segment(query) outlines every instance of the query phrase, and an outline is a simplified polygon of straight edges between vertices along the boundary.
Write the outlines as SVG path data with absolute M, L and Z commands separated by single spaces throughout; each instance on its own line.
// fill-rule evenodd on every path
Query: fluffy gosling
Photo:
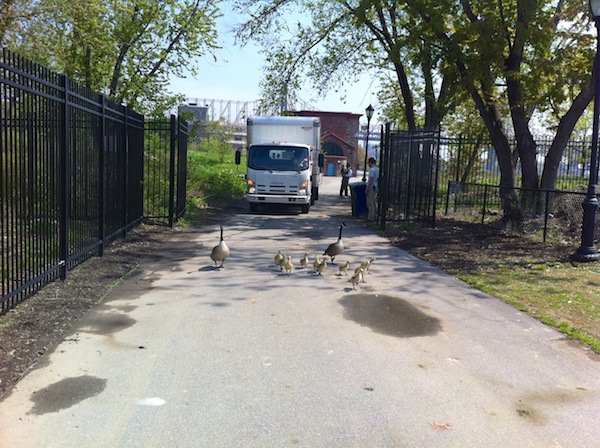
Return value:
M 278 267 L 282 272 L 285 268 L 285 264 L 288 256 L 284 254 L 281 255 L 283 255 L 279 260 L 277 263 Z
M 279 266 L 279 262 L 285 257 L 283 253 L 280 251 L 278 251 L 274 258 L 275 263 Z
M 373 262 L 377 260 L 376 257 L 371 257 L 369 260 L 364 263 L 365 265 L 365 272 L 369 273 L 370 275 L 370 271 L 369 270 Z
M 338 269 L 339 271 L 339 275 L 341 276 L 343 272 L 343 274 L 348 275 L 347 271 L 351 263 L 351 261 L 346 261 L 344 264 L 340 265 Z
M 304 268 L 308 265 L 309 261 L 309 256 L 308 252 L 305 252 L 304 256 L 300 259 L 300 264 L 302 268 Z
M 316 266 L 316 270 L 319 276 L 326 270 L 327 265 L 327 261 L 324 259 Z
M 363 275 L 363 269 L 361 268 L 357 268 L 357 270 L 353 277 L 351 278 L 351 282 L 353 286 L 353 289 L 356 290 L 356 285 L 358 285 L 361 281 L 362 279 L 364 282 Z
M 313 271 L 316 272 L 317 272 L 317 267 L 321 262 L 321 258 L 320 260 L 318 253 L 316 256 L 315 254 L 315 259 L 313 263 Z

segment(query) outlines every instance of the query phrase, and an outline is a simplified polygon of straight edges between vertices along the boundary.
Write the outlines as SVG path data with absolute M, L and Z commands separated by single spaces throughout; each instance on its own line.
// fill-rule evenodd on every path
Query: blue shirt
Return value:
M 378 188 L 378 184 L 379 170 L 377 166 L 372 166 L 369 172 L 369 179 L 371 187 Z

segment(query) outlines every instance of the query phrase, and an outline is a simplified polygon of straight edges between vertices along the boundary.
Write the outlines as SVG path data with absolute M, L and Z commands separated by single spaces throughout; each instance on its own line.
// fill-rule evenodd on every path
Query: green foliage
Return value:
M 196 149 L 191 149 L 188 153 L 188 168 L 187 179 L 189 206 L 195 208 L 206 204 L 211 205 L 220 205 L 233 199 L 243 197 L 245 190 L 244 172 L 240 166 L 235 165 L 235 154 L 233 149 L 227 144 L 228 152 L 223 152 L 223 144 L 217 144 L 218 139 L 212 137 L 202 140 Z
M 201 150 L 211 154 L 217 154 L 219 158 L 219 163 L 224 163 L 227 156 L 231 154 L 231 147 L 229 143 L 233 136 L 233 131 L 232 126 L 223 119 L 221 121 L 209 122 L 204 125 L 204 131 L 208 136 L 200 141 Z
M 553 188 L 559 161 L 569 136 L 592 98 L 590 82 L 594 48 L 594 38 L 587 5 L 579 0 L 553 0 L 545 3 L 532 0 L 509 0 L 500 2 L 443 0 L 381 1 L 304 0 L 272 1 L 237 0 L 238 10 L 250 18 L 238 28 L 241 39 L 253 39 L 263 46 L 267 59 L 263 94 L 278 106 L 287 102 L 307 79 L 323 93 L 351 84 L 357 75 L 366 72 L 379 80 L 384 89 L 379 94 L 381 115 L 405 129 L 436 128 L 442 123 L 461 132 L 485 130 L 491 138 L 501 166 L 503 185 L 517 185 L 517 171 L 521 172 L 521 184 L 528 188 Z M 533 116 L 547 120 L 544 127 L 555 132 L 555 145 L 541 174 L 534 139 Z M 305 18 L 293 28 L 285 23 L 285 16 L 291 12 L 302 11 Z M 510 212 L 511 191 L 506 192 L 504 212 Z M 506 143 L 513 135 L 518 141 L 516 150 Z
M 207 2 L 202 0 L 112 0 L 108 1 L 90 0 L 41 0 L 28 4 L 22 1 L 22 22 L 13 21 L 5 27 L 5 43 L 14 51 L 69 77 L 80 84 L 107 95 L 119 103 L 124 103 L 145 114 L 160 114 L 178 102 L 179 98 L 165 91 L 164 86 L 170 75 L 184 76 L 187 70 L 194 74 L 197 59 L 217 48 L 215 19 L 219 16 L 218 1 Z

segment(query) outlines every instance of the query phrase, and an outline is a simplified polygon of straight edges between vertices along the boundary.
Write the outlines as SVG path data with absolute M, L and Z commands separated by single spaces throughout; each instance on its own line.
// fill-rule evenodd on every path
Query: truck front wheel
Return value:
M 258 204 L 256 203 L 251 203 L 253 202 L 249 203 L 249 208 L 251 213 L 256 213 L 258 210 Z
M 304 204 L 300 207 L 302 207 L 302 213 L 305 214 L 309 213 L 310 205 L 311 204 Z

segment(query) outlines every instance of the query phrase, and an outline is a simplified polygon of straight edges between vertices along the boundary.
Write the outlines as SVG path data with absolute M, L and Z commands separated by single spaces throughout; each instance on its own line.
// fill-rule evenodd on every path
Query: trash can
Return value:
M 353 217 L 359 217 L 366 216 L 368 212 L 366 197 L 366 189 L 367 185 L 366 182 L 358 182 L 350 184 L 351 193 L 352 213 Z

